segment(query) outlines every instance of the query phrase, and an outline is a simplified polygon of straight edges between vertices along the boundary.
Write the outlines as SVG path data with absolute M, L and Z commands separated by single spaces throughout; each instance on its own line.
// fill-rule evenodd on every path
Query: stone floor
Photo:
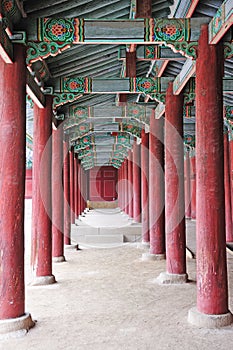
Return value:
M 143 249 L 138 249 L 136 243 L 129 243 L 117 247 L 100 249 L 96 248 L 77 251 L 73 249 L 65 249 L 66 262 L 54 264 L 53 270 L 57 280 L 57 284 L 41 287 L 26 286 L 26 310 L 32 314 L 33 319 L 37 320 L 36 326 L 28 332 L 26 336 L 14 339 L 0 340 L 0 350 L 65 350 L 133 350 L 196 349 L 208 350 L 231 349 L 233 345 L 233 326 L 215 330 L 201 329 L 191 325 L 187 321 L 188 310 L 195 305 L 196 292 L 195 273 L 195 259 L 187 259 L 187 265 L 189 277 L 189 283 L 183 285 L 163 286 L 159 285 L 154 281 L 161 271 L 165 271 L 165 261 L 145 262 L 141 260 Z M 233 255 L 228 255 L 229 290 L 230 298 L 230 308 L 233 312 Z M 30 214 L 27 210 L 27 224 L 26 228 L 27 238 L 26 253 L 28 266 Z M 30 270 L 27 266 L 26 272 L 28 281 Z

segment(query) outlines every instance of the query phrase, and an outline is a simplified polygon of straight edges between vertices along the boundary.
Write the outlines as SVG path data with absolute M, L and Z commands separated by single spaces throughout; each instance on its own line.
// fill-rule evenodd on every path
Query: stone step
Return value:
M 112 237 L 111 239 L 115 238 L 116 242 L 120 241 L 125 242 L 133 242 L 141 240 L 141 225 L 139 224 L 135 225 L 118 227 L 94 227 L 86 225 L 87 226 L 80 226 L 72 225 L 71 234 L 72 240 L 78 243 L 85 242 L 86 238 L 84 237 L 88 237 L 88 242 L 90 242 L 93 236 L 93 243 L 96 242 L 96 236 L 101 236 L 103 241 L 106 237 L 106 244 L 108 241 L 108 237 Z M 123 241 L 121 240 L 123 236 Z

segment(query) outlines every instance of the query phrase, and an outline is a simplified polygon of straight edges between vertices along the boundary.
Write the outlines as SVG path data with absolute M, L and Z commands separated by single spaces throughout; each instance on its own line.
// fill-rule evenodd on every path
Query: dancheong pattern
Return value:
M 2 3 L 2 10 L 4 14 L 9 15 L 11 16 L 15 14 L 16 10 L 16 5 L 14 0 L 3 0 Z
M 66 77 L 61 79 L 61 90 L 62 92 L 81 93 L 90 93 L 92 89 L 92 79 L 87 77 Z
M 155 42 L 164 42 L 171 41 L 169 42 L 178 41 L 185 41 L 189 40 L 190 28 L 190 23 L 189 19 L 167 19 L 162 18 L 158 19 L 145 19 L 145 37 L 146 41 Z
M 39 41 L 47 41 L 71 43 L 78 43 L 83 41 L 83 20 L 76 18 L 40 18 L 38 25 L 38 37 Z
M 81 107 L 73 105 L 74 106 L 70 106 L 69 110 L 69 114 L 70 116 L 75 118 L 78 121 L 86 119 L 90 116 L 90 107 Z
M 136 77 L 138 78 L 130 78 L 130 91 L 133 92 L 145 93 L 145 94 L 159 91 L 159 84 L 160 86 L 159 79 L 157 78 L 153 78 L 149 77 L 145 78 L 140 78 Z
M 228 119 L 233 120 L 233 106 L 225 106 L 225 117 Z
M 147 46 L 149 45 L 144 45 L 144 55 L 145 59 L 158 59 L 160 56 L 160 51 L 161 51 L 159 46 L 157 45 L 153 45 Z

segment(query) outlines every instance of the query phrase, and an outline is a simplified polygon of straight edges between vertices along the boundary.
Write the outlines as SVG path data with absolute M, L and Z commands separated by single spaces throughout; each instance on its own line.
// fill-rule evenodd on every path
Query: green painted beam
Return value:
M 52 81 L 54 88 L 54 93 L 73 93 L 77 94 L 86 93 L 91 93 L 112 94 L 121 93 L 142 93 L 146 94 L 164 91 L 166 91 L 169 82 L 174 79 L 170 77 L 155 78 L 157 77 L 146 77 L 124 78 L 97 78 L 74 76 L 62 78 Z
M 191 41 L 196 41 L 199 39 L 201 23 L 209 23 L 209 18 L 174 19 L 162 18 L 127 20 L 98 20 L 78 18 L 40 18 L 37 20 L 31 19 L 26 21 L 29 41 L 44 42 L 51 42 L 71 44 L 88 43 L 111 43 L 109 44 L 119 43 L 126 44 L 131 43 L 158 44 Z
M 209 24 L 209 43 L 212 44 L 217 44 L 229 30 L 233 23 L 233 13 L 232 0 L 225 0 L 221 6 L 219 8 L 216 14 L 213 18 Z M 232 36 L 228 39 L 232 41 Z M 228 34 L 231 35 L 231 33 Z
M 136 51 L 137 60 L 139 61 L 143 60 L 147 61 L 156 60 L 183 60 L 186 58 L 179 53 L 177 53 L 173 52 L 170 48 L 166 47 L 162 47 L 158 45 L 138 45 Z M 126 59 L 126 50 L 123 46 L 119 48 L 119 53 L 118 57 L 121 61 Z

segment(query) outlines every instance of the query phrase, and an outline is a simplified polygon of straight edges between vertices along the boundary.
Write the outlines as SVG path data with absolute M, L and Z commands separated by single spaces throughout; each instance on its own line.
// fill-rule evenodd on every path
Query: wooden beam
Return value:
M 118 120 L 122 121 L 124 119 L 128 119 L 132 118 L 144 123 L 150 118 L 152 108 L 145 105 L 141 105 L 134 103 L 127 103 L 123 106 L 111 105 L 107 105 L 103 107 L 94 106 L 92 107 L 85 107 L 75 104 L 69 107 L 66 112 L 67 124 L 68 128 L 74 124 L 78 124 L 83 121 L 87 120 L 91 121 L 98 120 L 101 122 L 100 123 L 106 120 L 106 118 L 111 118 L 117 122 Z
M 155 118 L 158 119 L 162 117 L 164 115 L 165 111 L 165 105 L 161 103 L 159 103 L 155 109 Z
M 136 11 L 135 18 L 151 18 L 152 16 L 152 1 L 150 0 L 136 0 Z
M 183 89 L 186 84 L 193 75 L 194 74 L 196 69 L 196 65 L 195 61 L 191 60 L 192 59 L 187 59 L 180 73 L 178 74 L 173 83 L 173 93 L 178 96 Z
M 224 77 L 223 80 L 223 92 L 226 94 L 233 94 L 233 79 L 231 78 Z
M 165 91 L 167 87 L 169 82 L 174 79 L 171 77 L 163 77 L 159 78 L 155 77 L 146 77 L 124 78 L 103 78 L 71 76 L 70 77 L 66 77 L 55 80 L 53 85 L 55 93 L 76 93 L 74 94 L 89 93 L 113 94 L 120 93 L 140 93 L 147 94 L 157 92 Z
M 162 65 L 161 65 L 157 75 L 157 77 L 162 77 L 163 74 L 169 62 L 169 60 L 164 60 L 166 61 L 163 61 Z
M 209 18 L 203 18 L 178 19 L 160 18 L 155 18 L 131 20 L 102 20 L 74 18 L 43 18 L 26 20 L 28 27 L 28 41 L 45 42 L 51 42 L 71 44 L 89 43 L 98 44 L 104 44 L 108 43 L 113 44 L 119 43 L 126 44 L 150 43 L 159 44 L 163 44 L 167 42 L 172 42 L 197 41 L 199 38 L 201 24 L 209 23 Z M 177 29 L 172 35 L 164 30 L 170 22 Z M 69 34 L 62 35 L 53 30 L 59 26 L 68 30 Z
M 233 23 L 233 13 L 232 0 L 225 0 L 218 10 L 216 14 L 213 18 L 209 24 L 209 43 L 212 44 L 217 44 L 229 30 Z M 228 39 L 232 41 L 232 36 Z M 231 33 L 229 33 L 230 35 L 231 36 Z
M 199 2 L 199 0 L 192 0 L 190 6 L 186 15 L 186 19 L 187 18 L 193 17 L 192 16 Z
M 132 52 L 126 52 L 126 77 L 135 77 L 136 75 L 136 51 Z
M 45 97 L 40 88 L 36 83 L 34 80 L 34 79 L 31 74 L 27 70 L 26 83 L 26 91 L 36 105 L 40 108 L 44 108 L 45 106 Z
M 173 52 L 170 48 L 166 47 L 162 47 L 158 45 L 139 45 L 141 46 L 137 46 L 136 52 L 137 60 L 141 61 L 142 60 L 148 61 L 157 60 L 183 60 L 186 58 L 179 53 L 177 53 Z M 126 59 L 126 51 L 124 47 L 119 48 L 119 53 L 118 57 L 120 61 Z
M 3 24 L 0 20 L 0 55 L 5 62 L 8 63 L 13 63 L 13 46 L 3 26 Z

